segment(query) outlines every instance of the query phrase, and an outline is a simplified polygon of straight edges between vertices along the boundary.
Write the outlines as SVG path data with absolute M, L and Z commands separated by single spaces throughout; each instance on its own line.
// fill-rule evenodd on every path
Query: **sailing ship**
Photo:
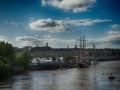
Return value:
M 89 58 L 87 58 L 86 51 L 86 40 L 84 34 L 82 37 L 81 35 L 79 40 L 80 46 L 80 52 L 79 56 L 78 67 L 82 68 L 87 67 L 89 67 L 91 64 L 91 62 Z

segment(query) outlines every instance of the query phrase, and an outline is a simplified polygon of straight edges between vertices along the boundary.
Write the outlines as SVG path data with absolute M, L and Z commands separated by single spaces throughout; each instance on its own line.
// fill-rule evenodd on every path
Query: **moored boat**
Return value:
M 91 64 L 89 63 L 78 63 L 78 67 L 82 68 L 89 67 L 90 67 Z
M 79 58 L 78 67 L 82 68 L 89 67 L 90 67 L 91 63 L 90 59 L 88 58 L 86 52 L 87 54 L 85 47 L 86 49 L 86 40 L 84 34 L 83 37 L 81 35 L 79 40 L 80 44 L 80 52 L 79 56 L 80 54 Z

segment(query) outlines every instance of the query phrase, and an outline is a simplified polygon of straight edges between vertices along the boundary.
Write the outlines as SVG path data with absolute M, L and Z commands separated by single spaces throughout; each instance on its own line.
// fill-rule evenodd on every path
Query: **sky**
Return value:
M 44 46 L 47 41 L 49 45 L 49 46 L 55 48 L 64 48 L 68 47 L 73 48 L 76 43 L 79 47 L 79 42 L 77 41 L 80 37 L 81 36 L 85 35 L 86 39 L 87 47 L 91 47 L 92 49 L 92 43 L 96 43 L 96 48 L 119 48 L 120 44 L 120 9 L 119 11 L 120 5 L 120 0 L 0 0 L 0 41 L 10 42 L 13 46 L 18 47 L 31 46 L 35 47 L 36 45 L 43 46 Z

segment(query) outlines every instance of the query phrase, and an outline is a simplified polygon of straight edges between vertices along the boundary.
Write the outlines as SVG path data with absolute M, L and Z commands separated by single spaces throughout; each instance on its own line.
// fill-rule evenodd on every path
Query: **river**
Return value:
M 9 82 L 3 89 L 1 86 L 0 90 L 120 90 L 120 81 L 117 80 L 120 80 L 120 61 L 109 61 L 107 62 L 100 62 L 99 64 L 92 66 L 88 68 L 77 68 L 62 70 L 44 71 L 29 71 L 28 73 L 16 76 L 13 77 L 13 81 Z M 115 80 L 108 80 L 109 73 L 111 73 L 115 76 Z

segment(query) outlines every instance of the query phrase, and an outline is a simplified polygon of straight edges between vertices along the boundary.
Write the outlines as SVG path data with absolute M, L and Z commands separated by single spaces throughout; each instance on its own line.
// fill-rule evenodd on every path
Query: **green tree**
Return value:
M 27 52 L 26 51 L 21 53 L 17 55 L 16 56 L 15 65 L 17 66 L 21 66 L 25 68 L 26 69 L 28 69 L 28 65 L 30 64 L 31 55 Z
M 13 63 L 15 56 L 14 49 L 12 45 L 8 43 L 2 42 L 0 42 L 0 77 L 1 79 L 9 77 L 11 74 L 12 63 Z
M 12 62 L 11 63 L 14 61 L 15 57 L 14 47 L 10 44 L 9 43 L 1 42 L 0 43 L 0 56 L 4 58 L 8 59 L 8 63 Z
M 8 77 L 12 74 L 10 73 L 11 71 L 11 67 L 8 61 L 9 60 L 3 57 L 0 57 L 0 79 L 3 79 Z

